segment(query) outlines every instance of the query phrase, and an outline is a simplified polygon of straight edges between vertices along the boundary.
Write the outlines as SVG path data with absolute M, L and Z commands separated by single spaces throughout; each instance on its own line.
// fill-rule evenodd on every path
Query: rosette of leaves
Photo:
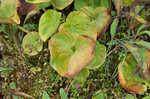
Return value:
M 89 17 L 87 15 L 80 11 L 74 11 L 72 12 L 68 15 L 65 23 L 61 24 L 59 28 L 59 32 L 65 32 L 74 34 L 85 35 L 94 39 L 95 41 L 97 38 L 96 27 L 94 23 L 92 22 L 91 21 Z
M 1 0 L 0 9 L 0 23 L 7 23 L 16 24 L 20 24 L 20 19 L 17 13 L 17 8 L 19 5 L 18 1 L 16 0 Z
M 31 56 L 38 54 L 42 49 L 43 47 L 43 43 L 41 39 L 40 38 L 39 34 L 36 32 L 31 32 L 26 35 L 25 36 L 23 39 L 22 45 L 24 52 L 25 53 Z
M 119 75 L 119 80 L 121 84 L 128 92 L 133 93 L 140 94 L 144 93 L 147 89 L 148 86 L 150 86 L 150 70 L 149 66 L 150 62 L 150 51 L 148 49 L 144 48 L 143 53 L 145 58 L 142 59 L 144 59 L 143 62 L 138 58 L 142 58 L 143 55 L 139 54 L 142 52 L 139 51 L 138 53 L 138 47 L 133 46 L 135 45 L 128 44 L 126 45 L 130 52 L 127 56 L 124 61 L 120 63 L 118 67 Z M 142 55 L 141 56 L 141 57 L 138 56 Z
M 106 55 L 106 50 L 105 46 L 99 43 L 98 40 L 96 43 L 97 36 L 96 25 L 94 21 L 91 21 L 91 18 L 86 14 L 82 11 L 73 11 L 67 16 L 66 21 L 66 22 L 60 25 L 59 28 L 59 33 L 57 33 L 53 36 L 52 37 L 49 42 L 49 47 L 51 56 L 50 61 L 50 65 L 61 75 L 65 77 L 74 77 L 76 74 L 75 82 L 83 83 L 86 79 L 87 78 L 89 73 L 89 69 L 95 69 L 101 66 L 104 62 Z M 87 77 L 83 77 L 83 73 L 84 74 L 87 73 Z M 87 67 L 86 70 L 81 70 L 85 67 Z M 82 81 L 79 81 L 79 79 L 82 79 Z M 77 45 L 80 43 L 80 46 Z M 81 42 L 84 41 L 84 43 Z M 95 46 L 96 44 L 96 48 Z
M 60 32 L 56 34 L 49 40 L 49 46 L 51 57 L 50 64 L 61 76 L 68 77 L 73 77 L 79 73 L 85 66 L 87 66 L 94 57 L 94 51 L 96 43 L 95 42 L 93 39 L 87 36 L 85 36 L 69 33 Z

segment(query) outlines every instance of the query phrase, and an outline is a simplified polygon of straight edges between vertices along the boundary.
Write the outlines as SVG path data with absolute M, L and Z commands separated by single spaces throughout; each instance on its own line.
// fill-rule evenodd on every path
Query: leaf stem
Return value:
M 18 29 L 19 29 L 24 32 L 27 33 L 29 33 L 29 31 L 22 27 L 23 26 L 17 25 Z

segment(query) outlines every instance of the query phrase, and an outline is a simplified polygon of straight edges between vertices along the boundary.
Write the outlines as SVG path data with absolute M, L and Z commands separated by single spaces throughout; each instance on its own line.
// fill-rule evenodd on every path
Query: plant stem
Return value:
M 24 32 L 27 33 L 29 33 L 29 31 L 19 25 L 17 25 L 18 29 L 19 29 Z

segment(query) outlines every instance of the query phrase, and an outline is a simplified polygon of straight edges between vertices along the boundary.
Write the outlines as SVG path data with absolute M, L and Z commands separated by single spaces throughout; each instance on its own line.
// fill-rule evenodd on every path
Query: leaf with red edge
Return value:
M 118 67 L 119 76 L 119 80 L 121 84 L 128 92 L 132 93 L 141 94 L 147 90 L 146 81 L 137 74 L 139 73 L 135 73 L 135 71 L 137 68 L 138 63 L 137 62 L 133 55 L 132 54 L 128 54 L 124 62 L 123 63 L 121 62 Z
M 49 41 L 49 46 L 51 57 L 50 64 L 61 76 L 68 77 L 73 77 L 77 75 L 85 66 L 87 66 L 94 57 L 94 51 L 96 42 L 92 39 L 86 36 L 82 36 L 74 34 L 69 33 L 65 33 L 61 32 L 54 35 Z

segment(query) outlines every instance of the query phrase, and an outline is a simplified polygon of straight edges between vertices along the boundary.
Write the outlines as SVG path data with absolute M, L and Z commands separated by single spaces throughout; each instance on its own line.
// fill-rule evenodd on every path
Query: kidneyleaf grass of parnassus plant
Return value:
M 29 58 L 29 61 L 23 62 L 23 67 L 26 62 L 33 63 L 37 67 L 42 65 L 42 69 L 38 72 L 40 76 L 41 71 L 44 72 L 43 68 L 51 68 L 50 72 L 53 68 L 56 72 L 50 73 L 44 73 L 48 75 L 52 74 L 50 84 L 53 85 L 48 87 L 43 84 L 43 82 L 49 83 L 48 80 L 43 77 L 37 80 L 37 86 L 40 85 L 37 89 L 39 89 L 37 93 L 39 94 L 38 98 L 49 98 L 55 94 L 59 93 L 61 98 L 65 99 L 70 96 L 68 91 L 70 87 L 64 88 L 64 83 L 60 81 L 61 85 L 60 92 L 57 90 L 53 90 L 54 87 L 58 87 L 55 78 L 58 79 L 55 74 L 59 74 L 63 77 L 69 78 L 65 83 L 66 85 L 69 82 L 75 88 L 79 86 L 83 88 L 86 81 L 92 81 L 96 87 L 98 82 L 99 88 L 103 88 L 106 84 L 104 83 L 106 79 L 103 79 L 103 76 L 113 79 L 117 76 L 117 68 L 113 67 L 118 65 L 118 71 L 119 79 L 120 83 L 124 89 L 131 93 L 142 94 L 149 88 L 150 74 L 149 56 L 150 56 L 148 37 L 150 33 L 149 32 L 149 27 L 145 28 L 148 24 L 146 18 L 142 18 L 140 14 L 144 8 L 142 5 L 140 8 L 133 4 L 135 0 L 113 0 L 115 7 L 117 11 L 117 17 L 114 13 L 113 18 L 112 18 L 110 13 L 112 9 L 115 14 L 116 12 L 113 8 L 112 0 L 24 0 L 1 0 L 0 9 L 0 23 L 7 23 L 8 29 L 8 33 L 13 34 L 12 38 L 16 38 L 15 44 L 17 45 L 18 33 L 20 33 L 19 29 L 23 31 L 22 36 L 19 40 L 18 44 L 22 43 L 22 46 L 18 46 L 17 48 L 21 56 L 17 61 L 21 62 Z M 96 88 L 94 89 L 91 88 L 92 83 L 86 82 L 87 89 L 83 91 L 93 92 L 87 96 L 94 99 L 98 98 L 105 98 L 109 97 L 105 94 L 105 90 L 99 90 L 94 94 L 92 93 L 98 89 Z M 126 30 L 131 27 L 129 26 L 122 25 L 122 20 L 124 20 L 131 25 L 137 24 L 136 21 L 140 21 L 138 24 L 144 23 L 144 26 L 140 27 L 134 35 L 131 31 L 135 31 L 133 30 Z M 37 25 L 31 31 L 29 28 L 25 29 L 21 27 L 32 23 Z M 109 72 L 101 76 L 102 72 L 97 72 L 106 67 Z M 129 13 L 128 10 L 122 18 L 124 11 L 122 7 L 128 7 Z M 2 67 L 0 70 L 3 71 L 10 71 L 9 67 L 7 68 Z M 32 70 L 29 65 L 26 70 L 29 71 L 29 78 Z M 115 56 L 121 53 L 122 48 L 127 49 L 122 51 L 124 55 L 119 55 L 119 58 Z M 19 71 L 21 67 L 19 69 L 14 66 L 11 71 Z M 136 6 L 135 13 L 132 11 L 131 5 L 132 5 Z M 32 58 L 38 59 L 36 64 L 32 59 Z M 90 75 L 91 72 L 96 72 L 96 78 L 95 75 Z M 16 26 L 15 30 L 14 32 L 12 26 Z M 112 94 L 114 94 L 118 98 L 114 90 Z M 124 31 L 128 31 L 128 32 L 128 36 Z M 114 47 L 115 50 L 109 51 Z M 31 18 L 35 13 L 37 15 Z M 141 36 L 145 37 L 144 39 L 140 38 Z M 122 26 L 123 27 L 127 28 L 122 30 Z M 21 6 L 25 3 L 25 7 Z M 131 22 L 128 21 L 133 19 L 133 21 Z M 122 57 L 125 59 L 122 62 Z M 33 91 L 28 91 L 27 94 L 31 92 Z M 132 17 L 132 18 L 126 16 L 128 15 Z M 113 19 L 111 26 L 111 19 Z M 21 18 L 25 16 L 27 18 Z M 130 20 L 126 20 L 127 17 Z M 6 51 L 4 54 L 7 53 L 7 48 Z M 125 55 L 124 52 L 128 52 Z M 49 65 L 51 67 L 45 67 Z M 9 77 L 15 77 L 14 75 Z M 99 82 L 103 83 L 99 85 Z M 40 87 L 44 85 L 44 88 Z M 95 78 L 90 79 L 94 76 Z M 20 89 L 25 90 L 21 87 Z M 89 91 L 90 87 L 92 90 Z M 113 70 L 108 70 L 109 68 Z M 114 73 L 116 75 L 113 77 Z M 103 66 L 103 68 L 99 67 Z M 65 95 L 65 91 L 67 92 Z M 112 73 L 110 72 L 115 71 Z M 12 64 L 8 62 L 11 65 Z

